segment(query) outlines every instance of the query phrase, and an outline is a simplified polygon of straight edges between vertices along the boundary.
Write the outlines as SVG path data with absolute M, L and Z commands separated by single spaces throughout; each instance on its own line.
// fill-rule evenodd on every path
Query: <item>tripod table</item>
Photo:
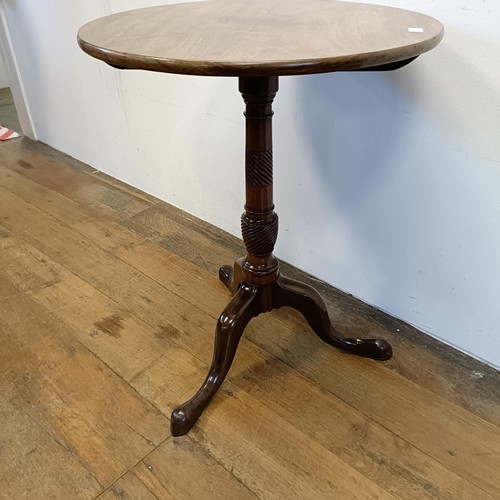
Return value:
M 331 324 L 324 302 L 316 290 L 307 285 L 283 276 L 273 252 L 278 232 L 278 217 L 273 204 L 272 103 L 278 89 L 278 77 L 283 76 L 342 71 L 371 70 L 384 71 L 398 69 L 436 46 L 443 36 L 443 26 L 436 20 L 423 14 L 384 6 L 328 0 L 211 0 L 146 8 L 106 16 L 84 25 L 78 33 L 79 46 L 87 53 L 119 69 L 132 69 L 193 75 L 237 77 L 246 108 L 245 112 L 246 132 L 245 167 L 246 205 L 241 220 L 241 228 L 247 254 L 232 266 L 221 266 L 219 277 L 233 295 L 220 317 L 216 326 L 214 354 L 208 375 L 196 395 L 172 411 L 171 431 L 174 436 L 184 435 L 189 431 L 221 385 L 233 361 L 241 335 L 250 320 L 261 313 L 285 306 L 293 307 L 302 313 L 316 334 L 328 344 L 348 352 L 379 360 L 390 359 L 392 347 L 383 339 L 343 338 Z

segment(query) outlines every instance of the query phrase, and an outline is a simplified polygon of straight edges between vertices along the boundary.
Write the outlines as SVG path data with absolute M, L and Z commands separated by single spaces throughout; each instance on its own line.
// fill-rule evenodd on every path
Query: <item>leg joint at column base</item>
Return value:
M 271 254 L 271 255 L 264 257 L 249 255 L 242 261 L 242 281 L 252 284 L 259 285 L 264 285 L 272 283 L 277 280 L 280 274 L 278 261 L 275 256 Z

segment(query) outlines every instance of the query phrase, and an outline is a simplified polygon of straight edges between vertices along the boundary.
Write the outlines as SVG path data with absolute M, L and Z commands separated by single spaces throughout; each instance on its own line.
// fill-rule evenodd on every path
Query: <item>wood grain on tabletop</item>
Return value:
M 429 51 L 438 44 L 443 35 L 443 26 L 436 20 L 420 13 L 389 7 L 358 3 L 318 0 L 276 0 L 272 2 L 261 0 L 246 2 L 230 0 L 216 0 L 153 7 L 114 14 L 88 23 L 79 30 L 78 39 L 81 48 L 94 57 L 119 67 L 198 75 L 253 76 L 304 74 L 364 68 L 408 59 Z

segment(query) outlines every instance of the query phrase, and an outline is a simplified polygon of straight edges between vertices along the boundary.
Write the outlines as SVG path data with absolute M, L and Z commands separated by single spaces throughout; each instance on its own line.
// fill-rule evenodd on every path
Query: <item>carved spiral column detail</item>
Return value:
M 271 254 L 277 239 L 278 229 L 278 217 L 276 213 L 272 212 L 262 219 L 252 218 L 247 211 L 242 215 L 241 222 L 241 229 L 243 238 L 247 251 L 251 254 L 257 256 L 267 256 Z
M 245 111 L 246 134 L 245 147 L 245 190 L 246 196 L 245 211 L 241 219 L 241 230 L 247 253 L 241 264 L 241 281 L 254 285 L 265 285 L 275 282 L 279 275 L 279 267 L 277 259 L 272 253 L 277 239 L 278 227 L 278 216 L 274 211 L 273 188 L 272 103 L 278 89 L 278 77 L 239 77 L 239 89 L 246 104 Z M 262 298 L 260 306 L 265 309 L 271 306 L 270 297 L 265 302 Z
M 270 186 L 273 182 L 273 154 L 272 148 L 265 151 L 252 151 L 246 150 L 245 164 L 246 166 L 246 183 L 252 186 Z

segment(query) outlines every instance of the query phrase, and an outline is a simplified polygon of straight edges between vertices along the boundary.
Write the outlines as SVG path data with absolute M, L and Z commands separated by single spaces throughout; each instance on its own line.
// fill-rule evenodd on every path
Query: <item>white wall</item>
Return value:
M 280 219 L 280 235 L 276 250 L 277 256 L 481 359 L 500 368 L 500 22 L 500 3 L 495 0 L 392 0 L 385 3 L 431 14 L 445 24 L 446 34 L 442 44 L 407 67 L 392 73 L 352 73 L 283 78 L 275 104 L 275 200 Z M 3 0 L 35 126 L 42 141 L 238 235 L 243 196 L 243 104 L 238 93 L 236 80 L 116 71 L 80 52 L 74 39 L 79 25 L 110 12 L 160 3 L 143 0 L 70 2 L 59 0 L 46 2 Z
M 4 8 L 6 4 L 10 13 L 15 5 L 9 0 L 0 0 L 0 49 L 3 67 L 5 71 L 7 82 L 11 92 L 20 126 L 24 135 L 36 141 L 37 137 L 28 105 L 28 100 L 23 83 L 20 67 L 17 62 L 16 49 L 14 46 Z M 22 47 L 25 37 L 17 37 L 16 47 Z M 23 60 L 23 69 L 30 61 Z
M 0 90 L 9 86 L 9 82 L 8 80 L 7 73 L 3 58 L 3 52 L 1 46 L 0 49 Z

